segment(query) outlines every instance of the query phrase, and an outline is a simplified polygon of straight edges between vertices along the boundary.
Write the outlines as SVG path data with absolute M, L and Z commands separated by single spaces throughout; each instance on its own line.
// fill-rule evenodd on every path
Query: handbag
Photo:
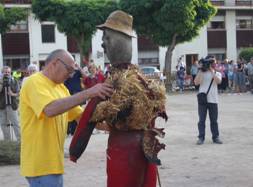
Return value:
M 197 98 L 199 106 L 200 105 L 206 105 L 208 103 L 207 100 L 207 96 L 210 90 L 212 83 L 214 79 L 212 79 L 212 80 L 207 91 L 207 93 L 201 92 L 197 94 Z

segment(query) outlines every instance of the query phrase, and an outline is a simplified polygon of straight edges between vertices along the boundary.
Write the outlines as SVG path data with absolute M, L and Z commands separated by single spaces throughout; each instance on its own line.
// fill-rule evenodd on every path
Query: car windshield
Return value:
M 153 74 L 155 70 L 152 68 L 142 68 L 142 72 L 145 74 Z

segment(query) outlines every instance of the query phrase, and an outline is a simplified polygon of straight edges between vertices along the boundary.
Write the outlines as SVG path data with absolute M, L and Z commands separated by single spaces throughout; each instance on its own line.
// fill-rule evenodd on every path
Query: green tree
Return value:
M 171 75 L 172 54 L 174 49 L 177 44 L 185 42 L 190 41 L 199 34 L 200 29 L 205 25 L 216 12 L 216 10 L 211 4 L 208 0 L 120 0 L 120 7 L 127 12 L 134 16 L 134 27 L 136 30 L 138 35 L 146 37 L 152 40 L 156 44 L 160 46 L 167 47 L 166 55 L 165 60 L 165 74 L 167 77 L 166 81 L 166 85 L 167 91 L 170 91 L 172 86 Z
M 81 63 L 84 56 L 88 55 L 91 44 L 91 39 L 93 35 L 96 31 L 96 25 L 103 23 L 109 14 L 117 8 L 117 2 L 110 0 L 77 0 L 73 1 L 67 0 L 33 0 L 32 5 L 32 11 L 40 21 L 51 21 L 55 22 L 60 32 L 62 32 L 69 36 L 73 37 L 76 41 L 78 45 L 80 52 Z
M 24 20 L 27 18 L 28 12 L 26 9 L 22 8 L 4 8 L 4 7 L 1 3 L 0 6 L 0 33 L 3 34 L 7 32 L 9 30 L 11 25 L 15 25 L 15 23 L 19 21 Z
M 244 48 L 246 49 L 242 49 L 239 55 L 239 58 L 245 60 L 246 62 L 250 62 L 250 60 L 253 56 L 253 48 Z

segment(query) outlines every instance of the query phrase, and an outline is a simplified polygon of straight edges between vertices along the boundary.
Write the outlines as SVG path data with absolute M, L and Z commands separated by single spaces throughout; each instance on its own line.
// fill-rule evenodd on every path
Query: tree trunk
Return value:
M 80 53 L 80 64 L 81 66 L 85 66 L 89 64 L 88 63 L 90 55 L 91 41 L 91 37 L 87 36 L 86 37 L 85 39 L 83 32 L 80 36 L 79 38 L 78 36 L 77 42 Z M 86 63 L 84 64 L 83 62 L 85 61 Z
M 82 47 L 83 45 L 82 44 L 84 40 L 84 34 L 80 34 L 82 35 L 78 38 L 77 37 L 77 42 L 76 40 L 79 49 L 80 55 L 80 65 L 81 67 L 85 64 L 83 64 L 84 54 Z
M 0 58 L 0 69 L 2 69 L 3 63 L 3 57 L 2 44 L 2 36 L 0 32 L 0 55 L 1 53 Z
M 172 64 L 172 59 L 173 51 L 176 45 L 176 39 L 177 35 L 176 33 L 173 37 L 172 43 L 171 44 L 167 49 L 165 59 L 165 76 L 167 77 L 165 81 L 165 85 L 166 89 L 167 92 L 171 92 L 172 90 L 172 81 L 173 83 L 172 76 L 172 71 L 171 73 L 172 66 L 171 68 Z

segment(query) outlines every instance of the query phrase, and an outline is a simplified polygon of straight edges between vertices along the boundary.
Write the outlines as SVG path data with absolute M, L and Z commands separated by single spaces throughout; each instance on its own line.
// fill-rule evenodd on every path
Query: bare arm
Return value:
M 80 92 L 71 96 L 64 98 L 56 100 L 48 104 L 43 110 L 46 115 L 46 116 L 51 117 L 61 114 L 78 105 L 82 104 L 85 100 L 95 97 L 99 97 L 103 99 L 107 98 L 105 97 L 110 97 L 113 91 L 111 85 L 106 83 L 101 83 L 103 84 L 98 84 L 91 88 Z
M 214 81 L 216 84 L 220 84 L 222 80 L 221 77 L 217 76 L 214 70 L 212 70 L 212 74 Z
M 203 73 L 200 71 L 199 71 L 196 76 L 194 81 L 195 85 L 200 85 L 203 81 Z
M 19 95 L 19 93 L 17 93 L 19 92 L 15 93 L 11 91 L 13 90 L 9 89 L 8 94 L 13 97 L 18 97 Z

